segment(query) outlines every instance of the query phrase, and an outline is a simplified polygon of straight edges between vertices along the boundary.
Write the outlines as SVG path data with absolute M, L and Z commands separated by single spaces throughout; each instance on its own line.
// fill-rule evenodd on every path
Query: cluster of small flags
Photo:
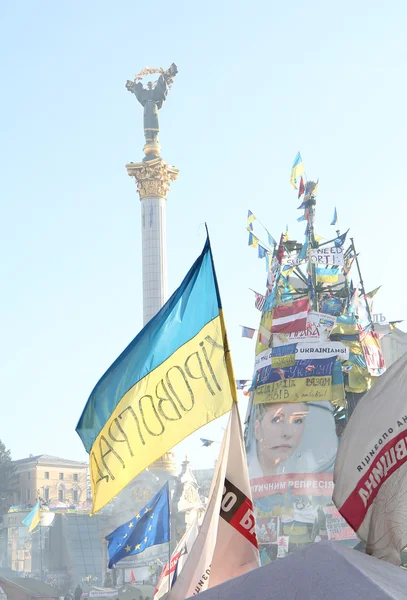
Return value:
M 243 380 L 239 379 L 241 380 L 236 380 L 236 386 L 237 390 L 241 390 L 245 396 L 250 396 L 250 390 L 252 382 L 251 380 Z
M 272 253 L 261 241 L 253 232 L 253 223 L 256 219 L 266 232 L 269 246 L 277 247 L 277 243 L 273 237 L 265 227 L 260 222 L 256 217 L 252 211 L 248 210 L 247 223 L 247 229 L 249 233 L 248 246 L 258 249 L 258 258 L 262 259 L 265 258 L 266 260 L 266 269 L 267 273 L 270 268 L 272 257 Z

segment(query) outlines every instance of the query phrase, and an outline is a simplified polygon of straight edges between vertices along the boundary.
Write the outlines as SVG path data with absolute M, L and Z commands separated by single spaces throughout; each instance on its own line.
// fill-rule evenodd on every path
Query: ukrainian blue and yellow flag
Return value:
M 255 219 L 256 221 L 256 218 L 254 214 L 249 210 L 248 209 L 247 224 L 247 228 L 251 231 L 253 231 L 253 226 L 252 224 Z
M 296 183 L 298 178 L 303 174 L 305 173 L 304 165 L 301 157 L 300 152 L 298 152 L 295 158 L 293 163 L 290 181 L 292 185 L 296 190 L 297 188 Z
M 337 210 L 335 206 L 334 210 L 334 214 L 331 223 L 329 224 L 335 226 L 338 222 L 338 219 Z
M 161 456 L 197 429 L 228 412 L 237 400 L 235 381 L 210 243 L 208 237 L 202 253 L 190 270 L 180 286 L 168 301 L 135 338 L 102 377 L 91 394 L 78 423 L 76 430 L 89 454 L 93 502 L 92 513 L 97 512 L 116 496 L 130 481 Z
M 317 282 L 324 283 L 334 283 L 338 281 L 339 275 L 339 269 L 335 267 L 329 268 L 317 267 L 315 270 L 316 274 L 316 278 Z
M 27 516 L 22 522 L 25 525 L 29 528 L 29 532 L 32 532 L 35 528 L 40 522 L 40 502 L 37 502 L 36 504 Z

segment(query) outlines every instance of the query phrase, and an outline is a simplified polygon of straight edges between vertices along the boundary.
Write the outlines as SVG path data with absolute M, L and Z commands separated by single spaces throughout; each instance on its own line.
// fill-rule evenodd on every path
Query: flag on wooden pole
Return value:
M 255 527 L 255 521 L 241 424 L 237 405 L 233 405 L 228 426 L 225 433 L 215 471 L 207 508 L 199 533 L 186 558 L 182 571 L 178 575 L 167 600 L 182 600 L 258 567 L 260 563 Z

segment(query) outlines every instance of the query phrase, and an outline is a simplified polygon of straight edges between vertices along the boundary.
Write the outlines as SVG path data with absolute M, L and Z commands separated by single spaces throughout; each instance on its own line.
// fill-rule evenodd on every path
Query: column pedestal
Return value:
M 166 199 L 171 182 L 177 179 L 179 170 L 168 165 L 159 157 L 149 161 L 137 163 L 130 163 L 126 165 L 128 175 L 135 178 L 141 202 L 143 286 L 143 322 L 144 326 L 156 314 L 167 300 L 167 270 L 166 247 Z

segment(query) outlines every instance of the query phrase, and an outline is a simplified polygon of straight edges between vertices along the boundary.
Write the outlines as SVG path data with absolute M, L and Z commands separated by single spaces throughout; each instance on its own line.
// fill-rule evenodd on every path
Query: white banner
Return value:
M 270 348 L 262 352 L 255 357 L 255 372 L 262 368 L 266 366 L 271 365 L 272 352 L 272 348 Z
M 407 544 L 407 411 L 406 400 L 407 378 L 407 353 L 388 369 L 358 403 L 342 435 L 336 460 L 334 476 L 335 484 L 333 499 L 340 513 L 362 540 L 366 542 L 366 553 L 400 566 L 400 552 Z
M 288 266 L 290 267 L 297 266 L 306 262 L 307 258 L 301 258 L 300 259 L 299 254 L 293 254 L 289 255 L 283 256 L 281 263 L 282 266 Z
M 260 566 L 260 561 L 255 531 L 256 527 L 242 431 L 237 403 L 233 404 L 228 426 L 225 432 L 216 467 L 207 509 L 198 536 L 189 552 L 182 570 L 166 600 L 183 600 L 221 583 L 245 573 Z
M 188 554 L 194 543 L 199 531 L 201 516 L 199 511 L 195 511 L 195 514 L 193 520 L 177 545 L 171 556 L 170 564 L 166 563 L 163 569 L 154 592 L 154 600 L 158 600 L 169 591 L 169 584 L 171 580 L 171 587 L 175 579 L 179 576 L 186 561 Z
M 334 245 L 328 245 L 317 248 L 310 249 L 310 262 L 318 266 L 331 265 L 340 266 L 344 266 L 344 256 L 343 247 L 338 247 Z
M 341 360 L 348 360 L 349 356 L 349 348 L 340 342 L 327 342 L 318 344 L 304 342 L 306 343 L 297 343 L 296 360 L 313 359 L 323 359 L 335 355 L 339 356 Z

